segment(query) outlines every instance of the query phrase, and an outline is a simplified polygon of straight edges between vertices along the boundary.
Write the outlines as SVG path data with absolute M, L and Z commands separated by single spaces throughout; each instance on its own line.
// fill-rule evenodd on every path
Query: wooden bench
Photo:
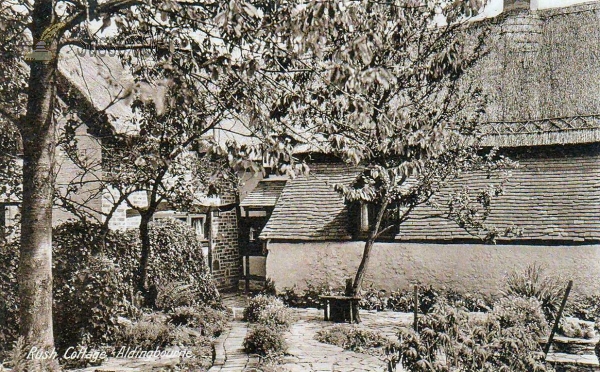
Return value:
M 324 321 L 343 322 L 352 322 L 353 318 L 353 305 L 358 303 L 361 299 L 360 297 L 342 296 L 320 296 L 320 299 L 324 301 Z

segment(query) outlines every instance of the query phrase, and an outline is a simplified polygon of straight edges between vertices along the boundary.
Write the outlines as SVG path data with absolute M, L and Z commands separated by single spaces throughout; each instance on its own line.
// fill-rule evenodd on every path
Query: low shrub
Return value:
M 194 372 L 207 371 L 213 365 L 213 354 L 212 340 L 206 337 L 202 337 L 195 342 L 193 346 L 185 346 L 191 352 L 192 356 L 189 358 L 181 358 L 181 361 L 176 366 L 175 371 L 182 372 Z
M 324 305 L 323 301 L 320 298 L 320 296 L 333 294 L 328 285 L 324 284 L 317 284 L 307 283 L 307 288 L 304 290 L 300 290 L 295 286 L 288 288 L 284 288 L 282 292 L 277 297 L 281 299 L 286 306 L 297 308 L 315 308 L 322 309 Z
M 600 295 L 593 295 L 591 296 L 582 296 L 577 298 L 569 299 L 565 308 L 565 313 L 571 316 L 587 321 L 595 321 L 600 320 Z
M 274 356 L 283 354 L 287 348 L 284 338 L 280 330 L 264 325 L 260 324 L 253 327 L 246 336 L 243 343 L 244 348 L 247 353 L 257 354 L 264 357 L 269 356 Z
M 275 297 L 263 295 L 259 294 L 250 300 L 249 305 L 244 310 L 244 319 L 252 323 L 259 323 L 270 327 L 279 328 L 282 330 L 288 329 L 292 321 L 291 311 L 285 306 L 281 300 Z
M 502 298 L 494 304 L 494 308 L 490 313 L 490 317 L 499 323 L 500 328 L 523 327 L 536 336 L 539 337 L 545 336 L 548 332 L 548 324 L 543 312 L 541 303 L 536 298 L 526 298 L 515 296 Z
M 114 342 L 120 329 L 119 318 L 123 317 L 135 320 L 140 315 L 139 298 L 133 283 L 141 249 L 137 230 L 124 232 L 110 231 L 105 235 L 99 225 L 68 222 L 57 227 L 53 233 L 53 280 L 55 340 L 59 351 L 69 346 L 87 346 L 91 348 Z M 220 307 L 220 296 L 207 270 L 194 230 L 183 223 L 174 220 L 151 224 L 150 229 L 152 253 L 148 269 L 148 283 L 150 289 L 176 283 L 190 289 L 179 293 L 163 289 L 161 306 L 168 310 L 178 306 L 207 304 L 216 308 Z M 0 274 L 0 352 L 10 349 L 18 328 L 18 289 L 16 281 L 19 245 L 17 241 L 0 243 L 0 266 L 4 268 Z
M 393 311 L 404 312 L 410 312 L 414 311 L 414 289 L 409 289 L 407 290 L 403 290 L 393 291 L 390 295 L 387 301 L 387 308 Z M 437 302 L 441 294 L 431 286 L 420 286 L 417 288 L 418 292 L 418 304 L 419 312 L 426 314 L 430 312 L 430 311 Z
M 399 334 L 398 344 L 388 346 L 387 350 L 390 370 L 394 370 L 401 360 L 405 370 L 416 371 L 440 371 L 444 370 L 477 371 L 512 371 L 517 372 L 546 371 L 543 354 L 538 342 L 540 329 L 546 325 L 539 302 L 534 299 L 510 298 L 499 303 L 482 324 L 475 324 L 469 321 L 468 313 L 463 310 L 448 306 L 442 302 L 434 306 L 429 314 L 419 318 L 418 333 L 408 328 L 402 328 Z M 529 311 L 533 311 L 533 315 L 525 314 Z
M 29 352 L 32 348 L 32 346 L 26 343 L 23 337 L 18 337 L 14 342 L 10 351 L 0 364 L 0 371 L 5 371 L 4 367 L 11 368 L 6 370 L 8 372 L 32 372 L 36 371 L 53 372 L 57 372 L 62 371 L 56 359 L 48 358 L 39 360 L 35 360 L 27 357 Z
M 381 311 L 387 308 L 387 304 L 388 300 L 385 290 L 377 290 L 371 285 L 361 297 L 363 297 L 359 303 L 360 309 L 370 310 Z
M 275 297 L 260 294 L 250 299 L 248 306 L 244 310 L 244 320 L 255 323 L 259 322 L 260 316 L 264 309 L 269 306 L 276 307 L 284 307 L 283 301 Z
M 292 315 L 288 307 L 276 305 L 267 305 L 259 314 L 257 322 L 264 325 L 272 327 L 277 327 L 285 330 L 289 329 L 292 322 Z
M 524 272 L 514 272 L 509 275 L 506 284 L 507 288 L 504 293 L 508 296 L 519 296 L 527 298 L 535 298 L 541 303 L 542 309 L 546 318 L 549 323 L 553 322 L 556 318 L 565 288 L 560 278 L 553 276 L 547 276 L 543 268 L 536 263 L 527 267 Z
M 458 307 L 470 312 L 487 312 L 492 309 L 493 301 L 492 297 L 467 292 L 463 293 L 451 290 L 444 292 L 444 296 L 450 306 Z
M 174 326 L 165 324 L 160 322 L 150 321 L 139 321 L 126 326 L 121 331 L 117 343 L 118 347 L 126 346 L 133 347 L 137 347 L 143 350 L 149 350 L 157 348 L 163 348 L 174 343 L 175 337 Z
M 384 348 L 392 344 L 387 338 L 380 333 L 362 329 L 354 325 L 339 324 L 319 331 L 314 335 L 317 341 L 338 346 L 348 350 L 373 354 L 383 354 Z
M 211 301 L 204 301 L 200 292 L 203 290 L 198 287 L 202 287 L 202 283 L 196 283 L 194 279 L 190 277 L 190 280 L 186 282 L 168 282 L 164 284 L 159 284 L 157 290 L 157 295 L 155 303 L 156 309 L 164 311 L 171 311 L 176 308 L 181 307 L 199 306 Z
M 265 281 L 263 288 L 260 292 L 260 294 L 271 296 L 276 296 L 277 293 L 275 283 L 271 278 L 267 278 Z
M 176 308 L 168 315 L 167 322 L 177 326 L 186 326 L 194 328 L 199 328 L 202 335 L 211 337 L 215 337 L 221 334 L 227 323 L 227 316 L 225 312 L 205 306 L 203 307 L 182 307 Z

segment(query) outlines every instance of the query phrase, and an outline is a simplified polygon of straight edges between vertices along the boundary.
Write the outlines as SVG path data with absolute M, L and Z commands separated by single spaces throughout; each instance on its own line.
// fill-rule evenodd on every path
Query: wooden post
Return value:
M 250 278 L 250 268 L 249 253 L 247 252 L 245 256 L 245 281 L 245 293 L 247 296 L 249 292 Z
M 573 284 L 571 279 L 568 283 L 562 302 L 560 307 L 553 327 L 547 343 L 545 346 L 544 351 L 546 357 L 553 341 L 553 339 L 555 334 L 558 329 L 559 323 L 561 317 L 569 295 L 571 289 Z
M 415 333 L 416 332 L 418 332 L 418 305 L 419 307 L 418 299 L 418 289 L 417 285 L 414 285 L 414 321 L 413 325 Z

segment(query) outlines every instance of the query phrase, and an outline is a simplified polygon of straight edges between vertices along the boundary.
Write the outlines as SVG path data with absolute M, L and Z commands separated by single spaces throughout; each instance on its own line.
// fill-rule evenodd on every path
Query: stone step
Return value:
M 599 342 L 599 338 L 588 339 L 572 338 L 561 336 L 556 336 L 553 341 L 552 345 L 551 350 L 556 353 L 561 353 L 579 355 L 595 355 L 595 345 Z
M 600 371 L 600 364 L 596 355 L 591 354 L 585 355 L 576 355 L 557 352 L 549 352 L 546 358 L 546 362 L 554 366 L 557 372 L 578 371 L 582 371 L 586 372 L 591 371 Z

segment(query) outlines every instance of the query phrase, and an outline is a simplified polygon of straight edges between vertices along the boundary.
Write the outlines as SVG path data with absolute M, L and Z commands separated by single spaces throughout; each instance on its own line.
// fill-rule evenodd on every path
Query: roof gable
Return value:
M 348 166 L 340 163 L 326 164 L 311 164 L 308 176 L 301 176 L 287 181 L 270 218 L 260 235 L 260 239 L 305 240 L 326 240 L 349 239 L 351 234 L 348 230 L 348 212 L 342 196 L 333 189 L 334 185 L 338 183 L 351 183 L 359 173 L 359 168 Z
M 241 207 L 273 207 L 275 206 L 286 183 L 286 180 L 274 180 L 266 179 L 260 181 L 254 190 L 249 193 L 240 204 Z

